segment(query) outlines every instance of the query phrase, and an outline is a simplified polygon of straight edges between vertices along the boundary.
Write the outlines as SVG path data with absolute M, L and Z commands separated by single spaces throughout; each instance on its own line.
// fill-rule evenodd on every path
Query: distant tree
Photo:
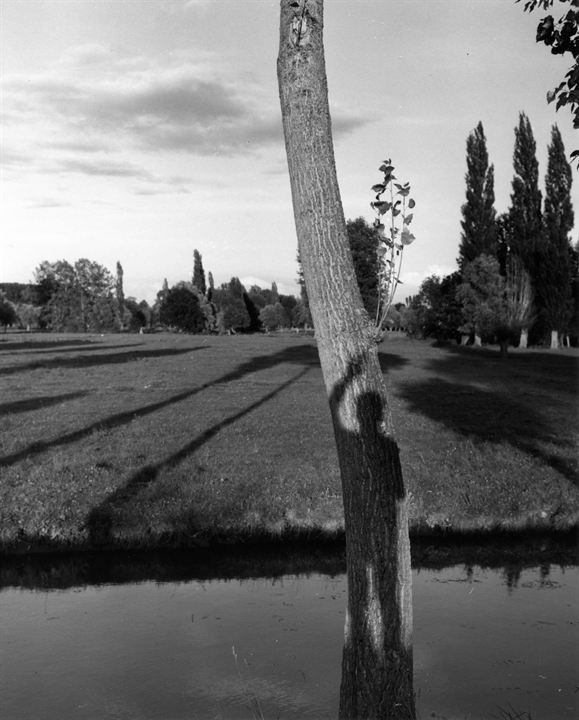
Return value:
M 248 295 L 251 300 L 259 312 L 266 304 L 271 304 L 271 290 L 267 289 L 263 289 L 257 285 L 252 285 L 248 291 Z
M 75 283 L 79 298 L 81 328 L 85 331 L 98 331 L 114 329 L 116 324 L 115 320 L 117 316 L 115 303 L 113 295 L 115 284 L 114 278 L 107 268 L 86 258 L 82 258 L 75 262 L 74 268 L 75 274 Z
M 133 296 L 125 299 L 124 303 L 126 311 L 128 314 L 128 320 L 126 324 L 131 332 L 139 331 L 149 324 L 150 316 L 149 317 L 150 309 L 145 301 L 139 303 Z
M 293 316 L 294 310 L 297 304 L 297 299 L 294 295 L 290 295 L 280 294 L 279 297 L 279 301 L 283 308 L 285 312 L 286 316 L 286 325 L 283 326 L 291 327 L 293 324 Z
M 187 332 L 194 333 L 202 333 L 205 327 L 205 319 L 200 307 L 198 298 L 192 287 L 185 283 L 181 283 L 173 287 L 169 290 L 160 307 L 160 320 L 162 324 Z
M 125 303 L 123 283 L 123 269 L 121 263 L 117 260 L 116 269 L 116 282 L 115 286 L 118 316 L 120 328 L 123 329 L 124 325 Z
M 572 115 L 574 127 L 579 130 L 579 5 L 576 0 L 569 0 L 567 4 L 569 9 L 556 21 L 552 15 L 548 15 L 541 19 L 537 26 L 536 42 L 541 42 L 551 48 L 551 53 L 562 55 L 568 53 L 572 56 L 573 62 L 563 80 L 558 86 L 546 94 L 548 102 L 556 101 L 556 109 L 568 105 Z M 547 10 L 554 5 L 554 0 L 525 0 L 524 10 L 531 12 L 537 7 Z M 579 149 L 571 153 L 571 158 L 579 158 Z
M 556 124 L 552 129 L 551 142 L 548 149 L 548 163 L 545 184 L 544 225 L 544 241 L 541 246 L 537 264 L 537 291 L 540 307 L 546 327 L 550 330 L 551 340 L 551 348 L 558 348 L 560 343 L 559 335 L 565 331 L 572 311 L 571 247 L 569 237 L 574 224 L 574 213 L 571 199 L 572 171 L 566 157 L 564 144 Z
M 248 332 L 257 332 L 261 330 L 260 311 L 247 292 L 243 292 L 242 298 L 249 318 L 249 324 L 247 327 Z
M 506 277 L 501 275 L 499 264 L 496 258 L 486 255 L 482 255 L 465 265 L 462 275 L 463 281 L 457 290 L 456 296 L 462 307 L 463 322 L 462 331 L 468 333 L 474 333 L 492 340 L 497 340 L 500 347 L 501 355 L 505 356 L 509 346 L 523 327 L 531 321 L 533 295 L 530 279 L 520 260 L 514 257 L 510 259 Z
M 271 303 L 274 304 L 278 302 L 279 302 L 279 294 L 276 282 L 274 282 L 276 281 L 272 282 L 271 291 Z
M 404 321 L 409 334 L 421 337 L 431 337 L 440 342 L 458 341 L 460 334 L 459 328 L 462 324 L 462 314 L 461 305 L 456 298 L 456 291 L 461 282 L 461 274 L 457 272 L 442 278 L 435 275 L 425 279 L 421 285 L 418 294 L 411 298 L 404 313 Z
M 113 295 L 114 281 L 110 272 L 104 267 L 93 261 L 84 258 L 75 262 L 74 266 L 66 261 L 44 262 L 35 270 L 35 278 L 39 288 L 39 295 L 43 302 L 41 321 L 49 328 L 55 330 L 84 331 L 96 331 L 111 330 L 115 328 L 116 309 Z
M 33 329 L 39 327 L 42 308 L 39 306 L 28 303 L 18 303 L 15 307 L 16 315 L 21 326 L 28 331 Z
M 497 251 L 497 235 L 496 212 L 494 206 L 494 166 L 489 162 L 483 125 L 480 121 L 474 131 L 469 134 L 466 146 L 467 171 L 466 176 L 466 202 L 462 207 L 462 231 L 458 262 L 460 268 L 481 254 L 496 255 Z
M 242 331 L 249 328 L 251 321 L 246 305 L 243 298 L 246 293 L 244 286 L 237 277 L 232 277 L 229 283 L 223 284 L 219 289 L 215 289 L 213 295 L 213 299 L 218 312 L 217 324 L 219 332 Z
M 8 301 L 3 298 L 0 298 L 0 323 L 4 328 L 5 333 L 7 327 L 11 326 L 17 322 L 17 315 L 14 306 Z
M 205 295 L 207 290 L 206 285 L 205 274 L 202 262 L 202 257 L 196 248 L 194 251 L 194 266 L 193 270 L 192 283 L 202 295 Z
M 286 312 L 280 301 L 274 304 L 266 305 L 260 312 L 260 320 L 266 330 L 272 331 L 289 326 L 289 320 Z
M 352 255 L 356 277 L 364 305 L 372 321 L 376 316 L 377 307 L 379 299 L 378 282 L 378 259 L 377 255 L 380 239 L 380 235 L 377 229 L 367 223 L 363 216 L 346 222 L 349 243 Z
M 509 224 L 510 254 L 518 258 L 536 286 L 537 280 L 537 259 L 543 241 L 542 198 L 538 183 L 538 162 L 536 156 L 536 146 L 530 122 L 522 111 L 519 116 L 519 123 L 515 130 L 514 175 L 512 182 L 511 205 L 509 212 Z M 520 342 L 520 347 L 526 347 L 527 343 L 528 328 L 522 328 Z

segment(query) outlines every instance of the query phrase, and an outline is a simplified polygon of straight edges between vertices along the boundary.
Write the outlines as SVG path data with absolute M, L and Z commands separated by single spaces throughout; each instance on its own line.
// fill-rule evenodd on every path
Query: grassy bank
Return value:
M 8 334 L 0 338 L 0 544 L 4 550 L 32 547 L 170 546 L 285 535 L 338 535 L 342 528 L 341 496 L 331 425 L 314 340 L 296 335 L 227 337 L 168 335 L 69 336 Z M 549 529 L 563 530 L 576 526 L 579 516 L 577 453 L 577 401 L 578 359 L 576 351 L 516 351 L 504 362 L 493 349 L 435 348 L 428 343 L 390 337 L 381 345 L 381 360 L 389 382 L 404 471 L 411 494 L 411 521 L 414 532 Z

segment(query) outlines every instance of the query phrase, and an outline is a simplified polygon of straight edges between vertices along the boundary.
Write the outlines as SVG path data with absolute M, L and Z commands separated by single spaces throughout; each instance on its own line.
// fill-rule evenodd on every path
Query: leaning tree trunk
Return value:
M 327 92 L 323 42 L 323 0 L 282 0 L 278 73 L 283 123 L 299 249 L 333 423 L 343 489 L 347 555 L 348 597 L 340 699 L 340 718 L 415 718 L 412 682 L 412 644 L 411 574 L 406 493 L 374 334 L 357 286 L 336 175 Z

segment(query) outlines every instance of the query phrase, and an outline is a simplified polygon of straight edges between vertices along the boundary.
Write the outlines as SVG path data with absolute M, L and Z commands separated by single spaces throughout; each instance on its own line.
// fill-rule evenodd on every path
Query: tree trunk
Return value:
M 413 718 L 411 574 L 406 492 L 372 325 L 363 306 L 355 276 L 336 175 L 328 102 L 323 43 L 323 0 L 281 0 L 280 46 L 278 67 L 281 107 L 299 249 L 333 423 L 343 490 L 347 553 L 348 599 L 340 703 L 340 718 Z
M 557 330 L 552 330 L 551 332 L 551 336 L 550 349 L 557 349 L 560 347 L 559 340 L 559 335 Z
M 528 346 L 528 330 L 524 328 L 521 332 L 520 337 L 519 348 L 527 348 Z
M 470 336 L 467 334 L 462 334 L 461 337 L 460 345 L 462 346 L 466 346 L 468 343 L 470 339 Z
M 482 347 L 482 339 L 480 335 L 476 333 L 475 332 L 474 339 L 474 346 L 477 347 Z

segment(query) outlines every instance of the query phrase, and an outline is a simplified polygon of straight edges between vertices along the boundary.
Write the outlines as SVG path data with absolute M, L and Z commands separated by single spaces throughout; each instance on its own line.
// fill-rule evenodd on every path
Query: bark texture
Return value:
M 323 46 L 323 0 L 282 0 L 278 70 L 281 106 L 299 251 L 315 329 L 319 354 L 333 422 L 342 481 L 347 547 L 348 599 L 340 699 L 340 718 L 415 718 L 412 682 L 412 627 L 411 574 L 406 493 L 373 328 L 363 306 L 353 267 L 335 168 Z

